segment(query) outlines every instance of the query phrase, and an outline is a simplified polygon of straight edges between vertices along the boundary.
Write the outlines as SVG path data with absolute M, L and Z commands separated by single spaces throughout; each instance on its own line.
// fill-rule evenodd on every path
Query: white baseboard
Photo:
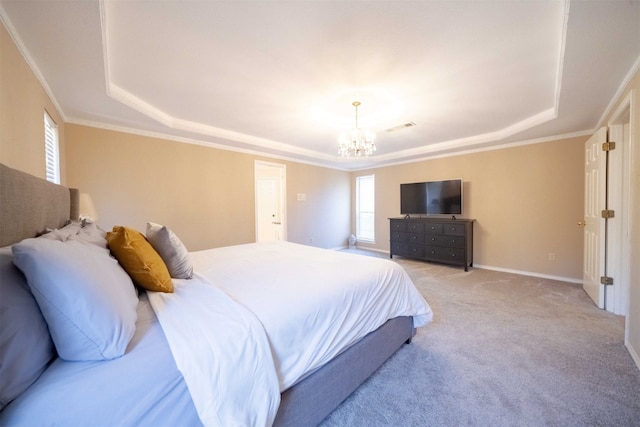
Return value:
M 640 357 L 631 344 L 626 338 L 625 341 L 625 346 L 630 354 L 636 365 L 639 370 L 640 370 Z
M 387 250 L 378 249 L 364 246 L 358 246 L 356 243 L 356 249 L 364 250 L 381 253 L 389 254 L 390 252 Z
M 490 266 L 477 264 L 474 264 L 474 267 L 496 271 L 511 273 L 521 275 L 530 276 L 553 280 L 578 284 L 582 285 L 584 280 L 574 278 L 559 276 L 549 275 L 535 272 L 531 272 Z
M 582 285 L 584 283 L 581 277 L 580 279 L 561 276 L 550 275 L 534 272 L 525 271 L 491 266 L 478 264 L 474 264 L 473 267 L 478 268 L 490 270 L 510 273 L 527 276 L 537 277 L 547 279 L 560 281 L 565 282 L 578 284 Z M 356 245 L 357 250 L 358 249 L 381 253 L 389 254 L 390 252 L 387 250 L 378 249 L 365 246 L 360 246 Z

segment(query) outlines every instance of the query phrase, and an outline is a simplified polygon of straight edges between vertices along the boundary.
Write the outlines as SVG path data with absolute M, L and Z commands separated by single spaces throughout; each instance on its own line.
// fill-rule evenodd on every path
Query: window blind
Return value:
M 58 127 L 45 110 L 44 114 L 45 148 L 46 180 L 58 184 L 60 183 L 60 170 L 59 159 L 58 136 Z

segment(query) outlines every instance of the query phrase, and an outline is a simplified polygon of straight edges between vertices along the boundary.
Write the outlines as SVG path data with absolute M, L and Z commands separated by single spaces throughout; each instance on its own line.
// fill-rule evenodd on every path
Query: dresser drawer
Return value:
M 406 256 L 409 255 L 409 246 L 407 243 L 399 242 L 391 242 L 390 246 L 391 248 L 391 253 L 394 255 Z
M 423 248 L 425 253 L 424 255 L 426 259 L 436 261 L 445 261 L 451 263 L 457 263 L 464 264 L 464 249 L 456 248 L 451 248 L 435 246 L 427 246 Z
M 406 241 L 413 244 L 423 244 L 424 240 L 424 234 L 408 233 L 406 233 L 407 239 Z
M 407 232 L 414 233 L 424 233 L 425 229 L 425 224 L 420 222 L 408 222 L 407 225 Z
M 395 231 L 391 231 L 390 240 L 396 242 L 407 242 L 408 240 L 408 233 Z
M 391 242 L 391 251 L 393 255 L 403 256 L 415 258 L 424 258 L 424 245 L 411 244 L 402 242 Z
M 408 247 L 408 252 L 407 256 L 418 258 L 423 258 L 424 256 L 424 250 L 426 248 L 422 245 L 409 244 Z
M 444 224 L 443 231 L 444 234 L 447 235 L 464 236 L 465 234 L 465 228 L 464 224 Z
M 442 234 L 443 230 L 443 224 L 439 223 L 428 223 L 426 224 L 425 225 L 425 230 L 424 230 L 426 234 Z
M 403 232 L 407 231 L 407 225 L 405 221 L 391 221 L 390 228 L 392 232 L 396 231 L 399 232 Z
M 424 243 L 428 245 L 431 245 L 447 247 L 464 248 L 465 244 L 464 236 L 460 237 L 456 236 L 444 235 L 424 235 L 425 238 Z

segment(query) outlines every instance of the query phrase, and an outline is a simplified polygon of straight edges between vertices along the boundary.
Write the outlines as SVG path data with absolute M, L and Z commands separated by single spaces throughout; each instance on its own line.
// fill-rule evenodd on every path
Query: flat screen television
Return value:
M 463 183 L 461 179 L 452 179 L 447 180 L 402 184 L 400 185 L 401 207 L 401 214 L 412 215 L 462 215 L 462 205 Z

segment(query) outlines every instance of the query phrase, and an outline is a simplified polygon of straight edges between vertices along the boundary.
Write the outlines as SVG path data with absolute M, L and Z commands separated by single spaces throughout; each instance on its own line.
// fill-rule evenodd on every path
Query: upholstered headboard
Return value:
M 77 220 L 79 215 L 79 191 L 58 185 L 6 166 L 0 163 L 0 247 L 7 246 L 27 238 L 36 236 L 47 228 L 61 228 L 69 219 Z

